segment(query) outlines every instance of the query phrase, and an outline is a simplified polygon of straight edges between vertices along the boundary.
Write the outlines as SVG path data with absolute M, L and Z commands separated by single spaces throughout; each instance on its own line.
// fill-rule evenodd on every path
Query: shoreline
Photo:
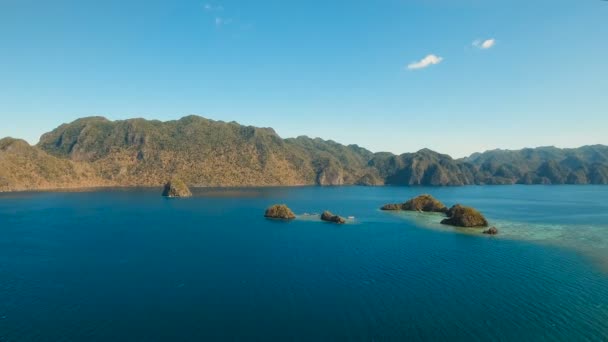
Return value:
M 190 189 L 236 189 L 243 188 L 252 189 L 275 188 L 291 188 L 314 187 L 331 188 L 354 187 L 374 188 L 378 187 L 397 188 L 424 188 L 428 189 L 457 188 L 492 187 L 505 187 L 509 186 L 518 187 L 560 187 L 564 186 L 571 187 L 606 187 L 606 184 L 481 184 L 459 185 L 433 186 L 435 185 L 396 185 L 392 184 L 376 185 L 363 185 L 355 184 L 333 185 L 303 184 L 299 184 L 289 185 L 282 184 L 278 185 L 232 185 L 228 186 L 216 185 L 190 185 Z M 26 189 L 4 190 L 0 189 L 0 194 L 21 193 L 54 193 L 77 192 L 93 192 L 101 190 L 118 189 L 153 189 L 155 188 L 162 189 L 163 184 L 155 185 L 117 185 L 82 186 L 48 187 Z
M 134 189 L 162 189 L 164 185 L 124 185 L 90 186 L 58 187 L 30 189 L 8 190 L 0 190 L 0 194 L 23 193 L 54 193 L 77 192 L 93 192 L 102 190 L 121 189 L 119 190 Z M 296 185 L 248 185 L 226 186 L 217 186 L 211 185 L 207 186 L 201 185 L 193 185 L 188 187 L 192 189 L 234 189 L 245 188 L 252 189 L 275 188 L 291 188 L 314 187 L 343 187 L 341 186 L 323 186 L 311 184 L 310 185 L 302 184 Z M 344 187 L 355 186 L 359 186 L 357 185 L 344 185 Z

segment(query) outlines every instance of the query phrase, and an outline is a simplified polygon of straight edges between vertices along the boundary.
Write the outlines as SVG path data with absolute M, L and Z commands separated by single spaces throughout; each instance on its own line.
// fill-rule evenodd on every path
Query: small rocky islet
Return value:
M 398 210 L 405 211 L 431 212 L 444 213 L 447 217 L 439 223 L 457 227 L 472 228 L 485 228 L 489 226 L 487 219 L 479 211 L 474 208 L 457 204 L 448 209 L 443 203 L 428 194 L 423 194 L 400 204 L 388 204 L 381 207 L 381 210 L 390 211 L 394 211 Z M 483 231 L 484 234 L 493 235 L 498 234 L 498 230 L 495 226 Z
M 268 218 L 276 219 L 291 220 L 295 219 L 296 217 L 292 210 L 286 205 L 282 204 L 278 204 L 270 207 L 265 211 L 265 217 Z
M 442 213 L 446 215 L 446 218 L 440 221 L 441 224 L 466 228 L 487 228 L 489 225 L 488 221 L 479 211 L 474 208 L 456 204 L 449 208 L 441 202 L 428 194 L 422 194 L 403 203 L 391 204 L 387 204 L 381 207 L 381 210 L 388 211 L 411 211 L 437 213 Z M 271 206 L 267 209 L 264 216 L 268 218 L 278 219 L 293 220 L 296 216 L 290 208 L 283 204 Z M 347 219 L 326 210 L 319 216 L 322 221 L 340 224 L 345 224 Z M 492 235 L 498 235 L 498 230 L 495 226 L 482 231 L 483 234 Z
M 321 216 L 321 220 L 328 222 L 330 222 L 340 224 L 344 224 L 346 223 L 346 219 L 337 215 L 335 215 L 329 211 L 324 211 Z
M 183 198 L 192 197 L 192 194 L 185 182 L 178 178 L 173 178 L 165 184 L 163 191 L 162 196 L 170 198 Z
M 283 204 L 276 204 L 266 209 L 264 216 L 267 218 L 276 219 L 288 220 L 292 220 L 296 218 L 296 216 L 293 212 L 287 205 Z M 329 211 L 324 211 L 320 216 L 321 221 L 330 222 L 338 224 L 346 224 L 346 219 L 340 216 L 334 214 Z
M 480 212 L 473 208 L 460 205 L 461 204 L 457 204 L 453 206 L 446 212 L 447 218 L 441 221 L 441 224 L 450 225 L 460 227 L 472 228 L 487 227 L 488 225 L 488 221 Z
M 400 204 L 387 204 L 382 207 L 381 210 L 390 211 L 395 211 L 399 210 L 408 211 L 431 212 L 436 212 L 445 213 L 449 210 L 445 205 L 436 199 L 432 196 L 428 194 L 423 194 Z

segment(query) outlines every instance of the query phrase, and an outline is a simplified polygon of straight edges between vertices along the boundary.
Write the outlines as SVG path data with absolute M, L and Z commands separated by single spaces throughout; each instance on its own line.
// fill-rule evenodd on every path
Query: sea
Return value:
M 86 189 L 68 192 L 25 192 L 0 194 L 0 341 L 527 341 L 608 341 L 608 186 L 513 186 L 423 187 L 355 187 L 196 188 L 192 198 L 170 199 L 161 197 L 161 188 L 109 189 Z M 458 203 L 478 208 L 499 231 L 497 236 L 483 235 L 479 229 L 462 229 L 441 225 L 441 214 L 380 211 L 382 204 L 401 202 L 427 192 L 449 206 Z M 264 218 L 265 209 L 274 204 L 287 204 L 298 216 L 291 222 Z M 318 215 L 325 209 L 349 219 L 344 225 L 321 222 Z

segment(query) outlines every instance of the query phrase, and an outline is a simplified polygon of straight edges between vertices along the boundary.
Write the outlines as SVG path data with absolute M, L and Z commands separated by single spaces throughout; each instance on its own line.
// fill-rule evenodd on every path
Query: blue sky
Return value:
M 347 144 L 355 143 L 375 151 L 410 152 L 426 147 L 458 157 L 493 148 L 516 148 L 552 145 L 567 147 L 608 142 L 608 2 L 599 0 L 500 0 L 385 0 L 369 1 L 271 0 L 267 1 L 241 0 L 196 1 L 192 0 L 54 0 L 0 0 L 0 136 L 21 137 L 35 144 L 41 134 L 78 117 L 100 115 L 113 119 L 140 117 L 170 121 L 192 113 L 214 119 L 274 128 L 283 137 L 306 135 L 331 139 Z

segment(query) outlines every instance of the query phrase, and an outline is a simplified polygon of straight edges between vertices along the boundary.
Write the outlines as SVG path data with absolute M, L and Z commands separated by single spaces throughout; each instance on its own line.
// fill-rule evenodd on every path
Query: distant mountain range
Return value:
M 101 117 L 82 118 L 43 135 L 37 146 L 30 146 L 26 141 L 9 138 L 0 139 L 0 191 L 10 191 L 103 186 L 159 186 L 176 175 L 192 186 L 263 186 L 286 185 L 418 185 L 451 186 L 478 184 L 608 184 L 608 146 L 598 145 L 569 149 L 545 147 L 513 151 L 497 150 L 474 154 L 460 160 L 427 149 L 399 155 L 388 153 L 374 153 L 356 145 L 343 145 L 335 142 L 305 137 L 281 139 L 272 128 L 260 128 L 210 120 L 196 116 L 188 116 L 179 120 L 164 122 L 139 119 L 111 121 Z

